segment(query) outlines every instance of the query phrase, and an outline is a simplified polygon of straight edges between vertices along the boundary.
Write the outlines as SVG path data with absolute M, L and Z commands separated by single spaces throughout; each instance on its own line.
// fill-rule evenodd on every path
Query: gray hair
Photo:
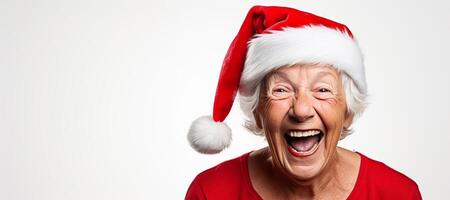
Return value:
M 358 117 L 362 114 L 365 109 L 367 105 L 367 98 L 368 96 L 366 90 L 360 89 L 353 79 L 344 71 L 338 70 L 339 75 L 341 78 L 345 94 L 347 110 L 349 114 L 353 115 L 354 119 Z M 258 105 L 262 88 L 262 80 L 253 90 L 244 92 L 243 93 L 240 89 L 238 99 L 242 110 L 246 117 L 244 127 L 253 133 L 260 136 L 264 135 L 263 130 L 257 126 L 256 121 L 254 114 Z M 353 133 L 353 130 L 349 127 L 345 127 L 340 137 L 341 140 L 347 136 Z

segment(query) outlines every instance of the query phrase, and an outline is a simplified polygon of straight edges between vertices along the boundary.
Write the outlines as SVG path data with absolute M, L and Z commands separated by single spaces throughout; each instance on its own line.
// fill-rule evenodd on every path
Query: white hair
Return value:
M 338 69 L 339 75 L 341 78 L 345 94 L 347 111 L 349 114 L 353 115 L 354 119 L 358 117 L 362 114 L 365 109 L 367 105 L 367 93 L 365 89 L 360 89 L 353 79 L 344 71 Z M 263 130 L 256 124 L 256 120 L 254 114 L 256 111 L 260 98 L 260 94 L 264 88 L 262 88 L 262 82 L 264 79 L 255 85 L 257 86 L 249 91 L 247 87 L 244 92 L 240 89 L 238 99 L 242 110 L 246 117 L 244 127 L 253 133 L 257 135 L 264 135 Z M 350 127 L 345 127 L 339 139 L 343 139 L 347 136 L 354 132 Z M 241 86 L 241 89 L 246 87 Z

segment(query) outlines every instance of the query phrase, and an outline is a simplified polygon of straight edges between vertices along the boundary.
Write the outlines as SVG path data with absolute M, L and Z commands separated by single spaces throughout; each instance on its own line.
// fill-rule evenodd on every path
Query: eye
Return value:
M 274 92 L 279 93 L 283 93 L 287 92 L 285 89 L 281 88 L 277 89 L 275 89 Z
M 286 95 L 287 94 L 287 90 L 283 88 L 275 88 L 274 90 L 273 88 L 272 94 L 277 97 L 281 97 Z
M 325 88 L 321 88 L 317 91 L 324 93 L 327 92 L 331 92 L 329 89 Z
M 327 87 L 321 86 L 323 87 L 319 87 L 315 90 L 315 92 L 316 90 L 315 95 L 316 98 L 325 100 L 326 99 L 332 98 L 336 95 L 335 94 L 332 89 L 330 89 Z
M 285 98 L 289 96 L 290 94 L 290 90 L 288 88 L 284 87 L 276 87 L 274 88 L 273 88 L 271 92 L 271 96 L 277 98 Z

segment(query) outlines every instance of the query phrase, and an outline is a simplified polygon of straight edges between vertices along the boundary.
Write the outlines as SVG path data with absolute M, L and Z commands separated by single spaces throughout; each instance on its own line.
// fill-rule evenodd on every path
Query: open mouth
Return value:
M 318 130 L 313 130 L 299 131 L 295 130 L 297 131 L 288 131 L 284 136 L 285 139 L 290 148 L 288 148 L 290 152 L 296 156 L 307 156 L 312 154 L 316 151 L 318 147 L 320 142 L 324 135 L 322 131 Z

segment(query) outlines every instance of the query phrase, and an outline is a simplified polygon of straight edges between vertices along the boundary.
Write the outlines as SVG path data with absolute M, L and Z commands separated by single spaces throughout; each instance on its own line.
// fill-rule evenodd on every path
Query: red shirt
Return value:
M 231 200 L 238 199 L 261 200 L 261 198 L 252 186 L 248 170 L 248 158 L 250 153 L 247 153 L 237 158 L 226 161 L 201 173 L 194 179 L 189 188 L 186 195 L 186 199 L 191 200 Z M 422 199 L 417 184 L 412 180 L 401 173 L 396 171 L 382 163 L 371 159 L 359 153 L 361 160 L 360 168 L 356 183 L 347 200 L 362 199 L 373 199 L 418 200 Z

